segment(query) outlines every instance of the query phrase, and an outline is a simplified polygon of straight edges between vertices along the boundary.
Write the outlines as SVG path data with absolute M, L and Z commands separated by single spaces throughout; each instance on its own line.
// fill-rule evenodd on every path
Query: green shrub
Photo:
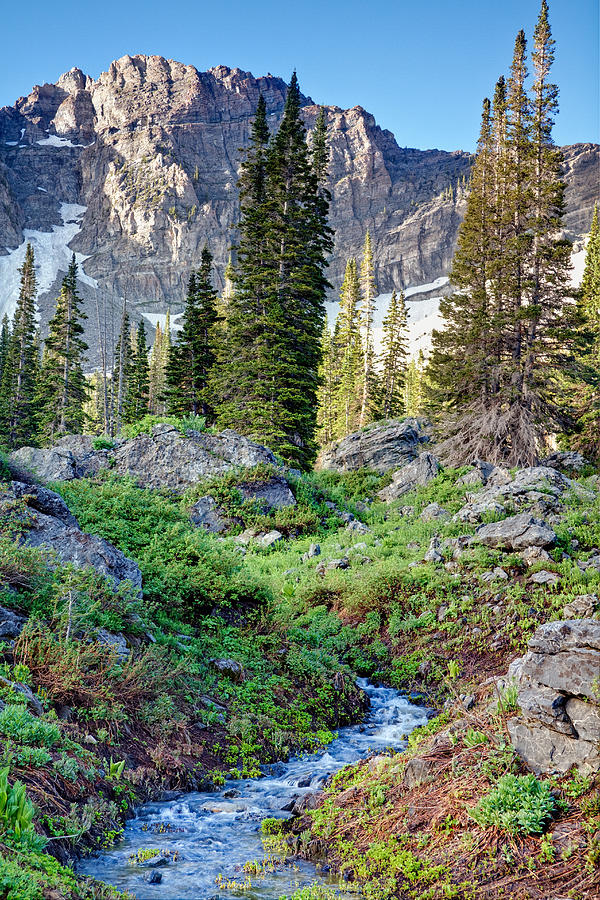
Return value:
M 97 451 L 102 450 L 112 450 L 115 446 L 115 442 L 111 439 L 107 437 L 103 436 L 99 436 L 92 440 L 92 445 L 93 449 Z
M 134 438 L 141 434 L 151 434 L 153 427 L 158 424 L 168 424 L 173 426 L 184 435 L 191 431 L 203 432 L 206 427 L 206 421 L 204 417 L 194 415 L 183 417 L 152 415 L 146 415 L 137 422 L 124 426 L 121 431 L 121 436 L 127 439 Z
M 17 704 L 8 704 L 0 713 L 0 734 L 14 739 L 23 744 L 51 747 L 60 740 L 60 730 L 58 725 L 33 716 L 24 705 Z
M 556 806 L 556 802 L 547 781 L 540 781 L 532 774 L 521 776 L 506 774 L 499 779 L 495 788 L 480 800 L 476 807 L 470 811 L 472 818 L 483 827 L 495 827 L 514 835 L 519 834 L 534 834 L 541 833 L 551 817 Z
M 33 824 L 34 808 L 32 803 L 27 799 L 25 785 L 17 781 L 11 786 L 8 782 L 9 767 L 6 767 L 0 771 L 0 833 L 7 839 L 14 843 L 22 844 L 32 849 L 36 848 L 40 849 L 43 845 L 43 840 L 36 835 Z

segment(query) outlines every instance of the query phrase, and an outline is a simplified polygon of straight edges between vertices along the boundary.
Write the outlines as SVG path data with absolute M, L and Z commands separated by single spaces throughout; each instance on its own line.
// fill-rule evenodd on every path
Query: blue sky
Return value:
M 261 0 L 210 2 L 183 0 L 102 0 L 98 2 L 64 0 L 56 5 L 35 0 L 25 6 L 12 2 L 2 13 L 2 52 L 0 56 L 0 105 L 12 103 L 37 83 L 56 80 L 61 73 L 76 65 L 95 78 L 114 59 L 128 53 L 158 54 L 206 69 L 219 63 L 261 74 L 271 73 L 287 78 L 296 66 L 302 91 L 318 102 L 348 107 L 360 104 L 374 114 L 378 123 L 394 132 L 400 146 L 472 150 L 477 136 L 482 98 L 491 93 L 497 77 L 509 68 L 515 34 L 522 26 L 530 39 L 539 9 L 539 0 L 350 0 L 307 0 L 300 2 Z M 556 142 L 599 141 L 599 73 L 598 0 L 549 0 L 552 29 L 558 46 L 554 77 L 561 90 L 561 111 L 555 131 Z

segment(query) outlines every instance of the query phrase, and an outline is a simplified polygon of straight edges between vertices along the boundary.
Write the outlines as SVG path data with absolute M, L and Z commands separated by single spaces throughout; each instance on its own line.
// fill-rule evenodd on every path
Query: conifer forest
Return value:
M 474 154 L 426 151 L 400 149 L 364 110 L 317 105 L 302 93 L 296 70 L 288 83 L 219 66 L 206 73 L 158 56 L 123 56 L 96 80 L 75 69 L 0 111 L 0 225 L 8 236 L 0 266 L 0 563 L 0 900 L 232 900 L 567 900 L 598 900 L 600 889 L 600 146 L 557 144 L 560 53 L 547 0 L 542 0 L 533 29 L 519 29 L 495 84 L 486 84 Z M 194 137 L 200 92 L 220 78 L 233 105 L 210 110 L 203 141 Z M 22 185 L 40 157 L 48 180 L 28 193 Z M 226 190 L 205 172 L 231 163 L 236 175 Z M 376 209 L 382 158 L 388 159 L 385 212 Z M 101 118 L 126 109 L 131 125 L 100 127 Z M 244 145 L 217 164 L 230 132 Z

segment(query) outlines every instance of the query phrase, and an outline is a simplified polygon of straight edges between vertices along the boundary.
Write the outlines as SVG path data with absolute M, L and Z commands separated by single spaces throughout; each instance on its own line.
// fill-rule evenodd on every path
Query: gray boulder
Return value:
M 481 526 L 476 530 L 475 540 L 485 546 L 517 551 L 534 546 L 539 547 L 552 546 L 556 540 L 556 534 L 547 524 L 527 513 L 523 513 L 500 521 Z
M 282 533 L 275 529 L 270 531 L 257 537 L 257 542 L 262 549 L 267 549 L 283 541 L 284 537 Z
M 394 420 L 385 422 L 351 434 L 322 450 L 317 461 L 317 468 L 339 471 L 352 471 L 364 467 L 373 469 L 381 474 L 400 467 L 414 459 L 418 454 L 420 445 L 429 440 L 425 425 L 420 419 L 408 418 L 401 421 Z
M 215 658 L 210 660 L 210 663 L 217 672 L 228 677 L 232 680 L 237 683 L 243 682 L 245 677 L 243 668 L 239 662 L 229 658 Z
M 527 655 L 511 664 L 508 675 L 519 685 L 518 701 L 522 715 L 509 720 L 508 729 L 513 745 L 534 772 L 564 772 L 575 766 L 585 775 L 600 771 L 600 755 L 598 745 L 600 738 L 600 622 L 593 618 L 546 623 L 538 628 L 529 642 Z
M 550 586 L 553 586 L 559 583 L 561 577 L 556 573 L 545 570 L 541 570 L 531 575 L 529 581 L 534 584 Z
M 422 511 L 420 517 L 425 522 L 445 519 L 450 517 L 450 513 L 444 509 L 437 503 L 433 502 L 425 507 Z
M 237 486 L 243 500 L 254 501 L 258 504 L 262 512 L 266 513 L 274 509 L 279 509 L 296 505 L 296 500 L 285 478 L 281 476 L 275 475 L 265 481 L 243 483 Z
M 252 467 L 260 463 L 273 465 L 277 462 L 270 450 L 230 430 L 214 435 L 196 432 L 184 437 L 173 425 L 156 425 L 150 435 L 143 434 L 122 443 L 112 451 L 113 470 L 117 474 L 130 476 L 143 488 L 168 488 L 179 494 L 203 478 L 221 475 L 237 466 Z
M 590 491 L 581 487 L 555 469 L 548 466 L 537 466 L 520 469 L 513 478 L 507 470 L 495 469 L 490 475 L 483 491 L 469 498 L 468 502 L 455 516 L 456 521 L 478 522 L 488 513 L 501 514 L 506 512 L 508 506 L 524 509 L 532 509 L 542 514 L 559 509 L 563 494 L 568 491 L 573 491 L 586 500 L 593 500 L 595 495 Z
M 435 478 L 439 472 L 441 467 L 439 461 L 429 452 L 423 452 L 415 459 L 394 473 L 392 483 L 377 493 L 380 499 L 389 502 L 397 499 L 420 485 L 425 485 Z
M 25 616 L 20 615 L 11 610 L 0 606 L 0 640 L 4 641 L 16 639 L 20 634 L 24 627 L 27 620 Z
M 97 630 L 96 637 L 97 642 L 109 647 L 113 650 L 119 662 L 125 662 L 129 657 L 131 652 L 127 645 L 125 637 L 121 634 L 115 634 L 103 628 Z
M 596 612 L 600 607 L 598 596 L 593 593 L 588 595 L 580 595 L 564 607 L 563 614 L 563 619 L 569 619 L 592 618 Z
M 540 461 L 540 465 L 554 468 L 560 471 L 573 472 L 577 473 L 583 470 L 590 463 L 580 453 L 572 451 L 559 451 L 551 454 Z
M 219 534 L 228 530 L 232 523 L 230 519 L 225 516 L 213 497 L 209 496 L 203 496 L 191 507 L 190 518 L 193 524 L 202 527 L 210 533 Z
M 9 517 L 16 517 L 23 526 L 23 540 L 28 546 L 48 548 L 61 563 L 70 563 L 79 568 L 90 566 L 116 584 L 128 579 L 141 592 L 142 578 L 138 565 L 103 538 L 82 532 L 62 499 L 49 489 L 13 481 L 0 496 L 0 512 Z M 26 502 L 23 515 L 18 508 L 12 508 L 17 499 Z

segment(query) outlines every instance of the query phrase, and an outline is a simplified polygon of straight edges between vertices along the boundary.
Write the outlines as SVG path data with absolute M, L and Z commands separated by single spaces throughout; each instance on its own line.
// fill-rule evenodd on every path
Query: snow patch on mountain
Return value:
M 31 242 L 34 252 L 39 296 L 49 290 L 60 271 L 66 273 L 73 252 L 69 248 L 69 244 L 81 230 L 81 221 L 88 207 L 78 204 L 62 202 L 60 206 L 61 225 L 53 225 L 51 232 L 23 229 L 24 240 L 17 248 L 0 257 L 0 318 L 7 314 L 10 318 L 14 313 L 19 292 L 20 280 L 19 268 L 23 265 L 27 244 Z M 80 281 L 94 288 L 98 287 L 97 281 L 85 274 L 82 263 L 89 257 L 76 252 L 75 256 L 79 267 L 78 276 Z
M 49 135 L 49 137 L 39 140 L 35 143 L 42 146 L 63 147 L 75 148 L 78 147 L 84 147 L 84 144 L 74 144 L 69 139 L 61 137 L 57 135 Z
M 148 313 L 141 313 L 151 324 L 154 330 L 159 323 L 163 332 L 166 325 L 166 314 Z M 183 317 L 183 313 L 170 316 L 170 332 L 179 331 L 182 327 L 182 323 L 177 321 Z

